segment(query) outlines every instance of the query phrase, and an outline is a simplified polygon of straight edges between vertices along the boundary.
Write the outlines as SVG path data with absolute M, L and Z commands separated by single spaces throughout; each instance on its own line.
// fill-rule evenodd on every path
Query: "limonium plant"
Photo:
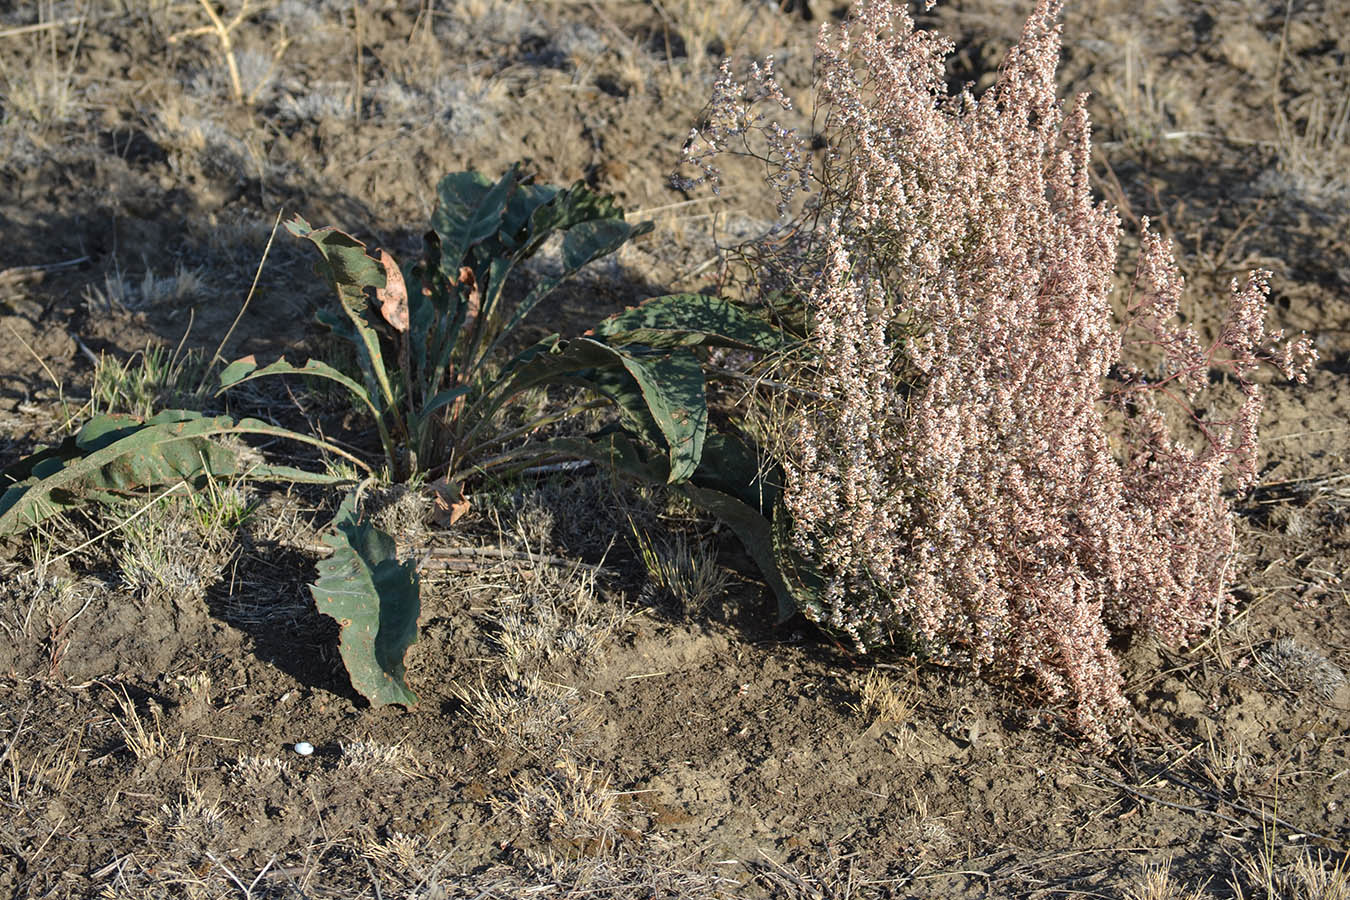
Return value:
M 1144 227 L 1132 288 L 1113 311 L 1113 282 L 1121 227 L 1115 209 L 1093 198 L 1087 96 L 1062 103 L 1054 81 L 1060 52 L 1059 2 L 1038 1 L 993 85 L 981 95 L 948 92 L 944 64 L 953 43 L 935 32 L 917 30 L 903 3 L 869 0 L 846 23 L 819 33 L 814 142 L 771 121 L 767 111 L 790 105 L 769 63 L 739 81 L 725 66 L 704 122 L 685 147 L 690 183 L 719 180 L 721 155 L 746 152 L 764 161 L 782 208 L 799 212 L 755 252 L 763 292 L 802 303 L 809 339 L 795 375 L 799 389 L 778 443 L 784 474 L 785 552 L 807 562 L 814 575 L 797 593 L 804 613 L 866 648 L 904 637 L 930 656 L 1031 687 L 1035 701 L 1058 704 L 1072 729 L 1101 744 L 1126 704 L 1112 638 L 1128 630 L 1181 646 L 1223 618 L 1237 557 L 1228 487 L 1246 487 L 1255 479 L 1261 391 L 1252 374 L 1265 364 L 1300 382 L 1317 356 L 1306 336 L 1290 340 L 1264 326 L 1270 274 L 1257 271 L 1233 287 L 1212 338 L 1176 323 L 1182 280 L 1167 243 Z M 1215 372 L 1227 372 L 1230 391 L 1210 398 Z M 1155 367 L 1129 365 L 1141 350 L 1155 351 Z

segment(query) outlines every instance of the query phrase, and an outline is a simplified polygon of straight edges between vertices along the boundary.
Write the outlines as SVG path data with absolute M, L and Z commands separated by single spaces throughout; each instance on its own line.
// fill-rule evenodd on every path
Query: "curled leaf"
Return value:
M 381 248 L 379 260 L 385 270 L 386 282 L 385 287 L 376 289 L 376 298 L 380 304 L 380 312 L 385 321 L 400 332 L 406 332 L 409 326 L 409 311 L 406 285 L 400 268 L 388 252 Z
M 471 509 L 471 502 L 468 496 L 464 494 L 462 485 L 457 483 L 452 485 L 443 478 L 429 485 L 433 493 L 433 519 L 438 526 L 451 527 Z
M 480 311 L 481 300 L 479 287 L 473 269 L 466 266 L 460 269 L 458 277 L 459 283 L 468 285 L 469 291 L 466 301 L 466 313 L 465 318 L 466 326 L 472 323 L 477 318 Z

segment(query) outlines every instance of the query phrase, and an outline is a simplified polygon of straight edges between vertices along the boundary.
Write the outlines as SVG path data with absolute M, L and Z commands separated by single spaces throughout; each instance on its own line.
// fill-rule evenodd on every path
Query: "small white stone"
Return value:
M 294 748 L 295 752 L 302 756 L 308 756 L 314 753 L 314 746 L 308 742 L 303 741 L 295 743 Z

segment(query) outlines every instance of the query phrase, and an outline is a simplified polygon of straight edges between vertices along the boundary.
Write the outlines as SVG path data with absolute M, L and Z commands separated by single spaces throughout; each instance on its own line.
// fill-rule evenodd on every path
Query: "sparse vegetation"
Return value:
M 691 124 L 712 125 L 720 59 L 735 73 L 770 54 L 781 98 L 769 115 L 808 140 L 799 157 L 827 176 L 837 118 L 812 120 L 817 32 L 876 5 L 767 0 L 310 3 L 288 0 L 40 2 L 0 10 L 0 497 L 0 894 L 50 898 L 835 898 L 1083 895 L 1124 898 L 1332 898 L 1345 894 L 1347 684 L 1345 370 L 1350 211 L 1345 204 L 1344 8 L 1336 3 L 1262 7 L 1210 0 L 1154 7 L 1116 0 L 1065 7 L 1055 97 L 1090 91 L 1093 151 L 1075 162 L 1094 209 L 1116 209 L 1123 259 L 1174 253 L 1180 321 L 1207 347 L 1225 334 L 1217 296 L 1252 269 L 1270 270 L 1269 327 L 1307 333 L 1321 359 L 1299 386 L 1260 370 L 1237 373 L 1262 390 L 1262 445 L 1250 486 L 1230 479 L 1216 506 L 1235 538 L 1221 587 L 1233 602 L 1183 647 L 1122 627 L 1107 647 L 1129 707 L 1106 754 L 1072 737 L 1083 709 L 1048 695 L 1033 666 L 1074 669 L 1044 655 L 986 681 L 924 640 L 867 648 L 798 614 L 840 573 L 794 545 L 790 503 L 802 463 L 780 452 L 802 414 L 885 393 L 878 377 L 844 392 L 811 380 L 829 269 L 809 236 L 844 192 L 780 198 L 761 159 L 727 159 L 721 195 L 674 190 L 666 177 Z M 938 104 L 1005 97 L 1030 1 L 964 0 L 921 11 L 894 64 L 950 34 L 954 52 L 914 78 Z M 1241 378 L 1207 363 L 1193 408 L 1157 407 L 1178 448 L 1148 465 L 1211 452 L 1192 420 L 1216 426 L 1243 402 Z M 904 319 L 887 336 L 906 404 L 922 407 L 933 380 L 901 364 L 925 335 Z M 535 199 L 597 214 L 547 235 L 518 219 Z M 1100 386 L 1160 376 L 1151 347 L 1127 345 Z M 1084 513 L 1091 491 L 1030 489 L 1015 510 Z M 1215 532 L 1201 521 L 1156 554 L 1205 558 Z M 1025 221 L 1005 209 L 1024 242 L 1085 206 L 1063 203 Z M 1102 274 L 1098 306 L 1119 316 L 1132 295 L 1129 274 Z M 920 513 L 940 500 L 945 469 L 903 495 Z M 1110 455 L 1124 459 L 1130 409 L 1104 420 Z M 820 528 L 885 536 L 845 505 Z M 985 472 L 965 508 L 1003 496 L 1011 479 Z M 600 232 L 628 237 L 581 267 L 568 262 Z M 945 433 L 973 459 L 995 422 Z M 982 556 L 898 561 L 945 577 Z M 1025 554 L 1003 586 L 1043 577 L 1047 557 Z M 953 182 L 1032 165 L 1032 155 L 952 173 Z M 482 231 L 448 254 L 466 202 Z M 421 341 L 450 351 L 442 374 L 419 359 Z M 1000 531 L 975 515 L 971 545 L 998 544 Z M 1148 585 L 1129 578 L 1107 601 L 1125 606 Z M 919 276 L 896 281 L 898 306 L 922 294 Z M 410 293 L 405 331 L 390 287 L 399 278 Z M 909 259 L 900 228 L 876 258 Z M 1214 488 L 1202 478 L 1173 495 L 1180 505 Z M 932 178 L 907 193 L 908 203 L 943 193 Z M 973 190 L 957 209 L 1004 208 Z M 850 155 L 844 182 L 878 171 Z M 361 596 L 345 611 L 326 602 L 356 585 Z M 847 451 L 851 432 L 835 428 L 824 450 Z M 555 371 L 525 387 L 522 363 Z M 351 383 L 302 370 L 312 358 Z M 1063 391 L 1091 380 L 1055 369 Z M 414 326 L 419 297 L 439 312 Z

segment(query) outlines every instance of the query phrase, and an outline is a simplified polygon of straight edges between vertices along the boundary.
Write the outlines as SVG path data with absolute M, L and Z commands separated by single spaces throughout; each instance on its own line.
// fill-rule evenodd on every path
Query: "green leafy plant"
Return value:
M 617 250 L 623 243 L 650 230 L 650 223 L 630 224 L 610 198 L 600 196 L 579 183 L 566 190 L 526 183 L 514 168 L 495 183 L 474 172 L 453 173 L 441 180 L 422 259 L 402 268 L 386 250 L 371 256 L 361 242 L 334 227 L 314 228 L 298 216 L 286 225 L 292 234 L 312 242 L 321 255 L 315 269 L 337 294 L 338 310 L 321 312 L 320 320 L 355 350 L 360 381 L 317 359 L 298 367 L 282 359 L 260 368 L 251 356 L 234 362 L 220 375 L 223 390 L 268 375 L 294 374 L 328 379 L 345 387 L 370 414 L 378 432 L 389 476 L 395 481 L 439 471 L 447 484 L 546 452 L 543 448 L 511 445 L 589 404 L 547 411 L 535 419 L 512 427 L 494 428 L 497 414 L 516 394 L 553 381 L 590 388 L 609 403 L 641 398 L 672 457 L 672 473 L 679 478 L 696 468 L 706 416 L 697 360 L 678 349 L 638 356 L 591 340 L 565 342 L 556 334 L 503 359 L 511 335 L 540 301 L 588 264 Z M 523 296 L 507 299 L 511 277 L 554 236 L 560 236 L 561 272 L 538 278 Z M 634 398 L 623 390 L 636 385 Z
M 194 411 L 168 410 L 144 420 L 126 415 L 101 415 L 89 420 L 76 434 L 55 447 L 44 449 L 0 471 L 0 536 L 17 534 L 53 516 L 93 501 L 106 503 L 140 495 L 148 489 L 181 481 L 203 490 L 210 479 L 230 476 L 309 483 L 339 483 L 342 479 L 287 466 L 265 464 L 255 452 L 220 441 L 224 436 L 249 434 L 290 438 L 318 444 L 343 455 L 347 453 L 322 441 L 253 419 L 224 416 L 209 417 Z
M 0 537 L 21 533 L 53 515 L 90 503 L 110 503 L 179 482 L 209 492 L 220 478 L 351 485 L 356 471 L 365 483 L 379 475 L 400 482 L 439 474 L 438 490 L 457 490 L 475 474 L 503 473 L 555 457 L 585 457 L 625 475 L 671 485 L 729 523 L 767 574 L 785 611 L 793 608 L 774 561 L 769 517 L 776 500 L 746 443 L 710 427 L 701 348 L 722 347 L 765 354 L 781 351 L 783 331 L 728 300 L 697 294 L 661 296 L 609 318 L 574 339 L 554 334 L 510 354 L 511 335 L 541 300 L 583 267 L 650 229 L 649 223 L 630 225 L 614 202 L 579 183 L 567 189 L 529 184 L 513 169 L 495 183 L 472 171 L 443 178 L 421 260 L 401 268 L 385 250 L 371 256 L 360 241 L 334 227 L 314 228 L 297 216 L 286 227 L 320 251 L 316 271 L 338 295 L 337 311 L 321 311 L 319 319 L 355 350 L 358 378 L 321 359 L 295 365 L 283 359 L 261 366 L 250 355 L 227 365 L 220 373 L 218 395 L 251 380 L 273 375 L 301 375 L 340 384 L 373 419 L 384 459 L 383 473 L 359 454 L 317 436 L 246 418 L 170 409 L 144 419 L 123 415 L 97 415 L 59 446 L 43 449 L 0 473 Z M 375 704 L 416 702 L 404 679 L 403 655 L 418 633 L 418 581 L 412 565 L 398 562 L 394 540 L 360 518 L 359 487 L 347 493 L 323 541 L 331 550 L 311 588 L 320 611 L 336 619 L 342 628 L 340 650 L 354 688 Z M 343 472 L 326 474 L 270 463 L 238 439 L 248 435 L 296 440 L 341 458 Z M 582 389 L 590 399 L 542 412 L 524 423 L 500 424 L 500 411 L 523 392 L 556 385 Z M 595 404 L 613 407 L 619 421 L 595 434 L 538 438 L 537 433 Z M 537 279 L 518 297 L 511 277 L 553 237 L 559 238 L 561 269 Z

